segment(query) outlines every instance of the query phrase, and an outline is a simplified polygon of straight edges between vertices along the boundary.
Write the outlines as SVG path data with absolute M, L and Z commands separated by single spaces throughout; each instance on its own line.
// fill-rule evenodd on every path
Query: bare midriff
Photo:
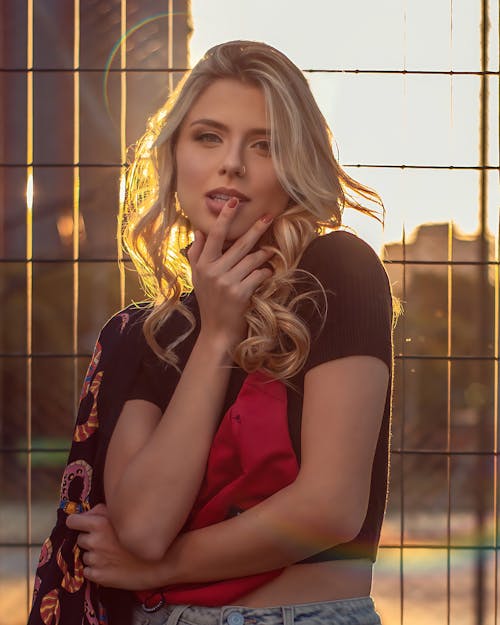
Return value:
M 336 600 L 369 596 L 372 582 L 372 562 L 367 559 L 357 559 L 355 560 L 340 560 L 314 563 L 296 564 L 286 568 L 282 574 L 272 581 L 239 599 L 235 603 L 242 606 L 255 607 L 264 607 Z

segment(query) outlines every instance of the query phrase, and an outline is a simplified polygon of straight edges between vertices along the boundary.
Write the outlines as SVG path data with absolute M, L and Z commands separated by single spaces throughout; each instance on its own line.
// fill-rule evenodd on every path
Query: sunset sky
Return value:
M 385 70 L 480 71 L 480 3 L 469 0 L 405 0 L 355 0 L 348 2 L 337 0 L 310 0 L 306 3 L 295 0 L 253 0 L 249 2 L 226 0 L 192 0 L 194 34 L 191 43 L 191 64 L 195 63 L 209 46 L 231 39 L 253 39 L 267 42 L 283 51 L 302 69 Z M 465 166 L 478 165 L 480 76 L 474 76 L 330 73 L 306 73 L 315 96 L 333 131 L 341 164 Z M 387 210 L 384 232 L 374 220 L 346 214 L 346 222 L 353 227 L 378 250 L 384 241 L 400 240 L 404 223 L 408 236 L 418 224 L 428 221 L 455 221 L 462 232 L 473 233 L 478 227 L 479 174 L 477 170 L 374 168 L 348 167 L 349 174 L 380 191 Z M 489 165 L 498 166 L 498 77 L 490 77 L 489 120 L 490 128 Z M 498 208 L 497 171 L 489 172 L 489 228 L 498 234 L 499 215 Z M 490 30 L 489 69 L 497 71 L 498 27 L 493 23 Z M 498 0 L 490 0 L 490 15 L 498 15 Z

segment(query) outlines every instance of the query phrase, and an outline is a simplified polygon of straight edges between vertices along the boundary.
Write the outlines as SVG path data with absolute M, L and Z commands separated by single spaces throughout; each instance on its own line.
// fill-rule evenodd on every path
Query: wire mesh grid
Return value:
M 110 314 L 141 294 L 133 274 L 124 270 L 130 263 L 114 245 L 114 216 L 120 208 L 119 182 L 125 167 L 127 147 L 139 133 L 141 119 L 130 123 L 130 99 L 149 77 L 167 84 L 159 93 L 158 105 L 188 65 L 187 41 L 191 26 L 187 2 L 138 3 L 131 1 L 68 3 L 55 34 L 71 38 L 72 56 L 57 64 L 46 58 L 35 37 L 38 27 L 56 7 L 28 0 L 20 11 L 4 4 L 4 23 L 17 18 L 21 42 L 12 53 L 6 48 L 0 74 L 5 93 L 25 100 L 16 102 L 25 132 L 15 140 L 5 132 L 0 165 L 3 210 L 0 234 L 2 285 L 6 305 L 0 350 L 3 395 L 0 422 L 0 471 L 2 482 L 2 530 L 0 538 L 0 609 L 15 623 L 22 623 L 30 606 L 35 558 L 51 522 L 58 478 L 66 453 L 83 374 L 97 331 Z M 444 253 L 427 255 L 403 229 L 402 243 L 385 246 L 385 265 L 405 309 L 395 332 L 395 385 L 391 462 L 391 490 L 387 519 L 392 521 L 382 537 L 379 554 L 378 589 L 390 623 L 413 623 L 409 605 L 420 599 L 430 615 L 432 598 L 413 594 L 420 557 L 440 562 L 430 576 L 447 598 L 436 622 L 490 624 L 498 622 L 498 540 L 499 262 L 500 220 L 495 233 L 488 227 L 489 189 L 499 166 L 488 153 L 489 95 L 499 73 L 487 62 L 488 28 L 493 9 L 482 1 L 481 70 L 471 71 L 395 69 L 303 68 L 308 76 L 398 76 L 406 89 L 413 76 L 436 76 L 451 83 L 459 76 L 476 76 L 480 83 L 478 111 L 479 141 L 477 163 L 354 162 L 343 165 L 350 172 L 397 171 L 404 187 L 411 172 L 473 172 L 477 175 L 479 226 L 465 254 L 451 222 L 444 233 Z M 86 128 L 96 103 L 85 99 L 103 88 L 104 111 L 98 111 L 115 125 L 115 139 L 107 137 L 93 150 Z M 468 621 L 453 611 L 454 585 L 463 555 L 472 574 L 472 606 Z M 47 135 L 37 130 L 44 118 L 42 105 L 55 85 L 64 90 L 66 110 L 59 109 Z M 83 32 L 95 43 L 105 23 L 112 33 L 104 40 L 120 44 L 82 59 Z M 149 51 L 144 41 L 131 50 L 129 36 L 137 25 L 158 27 L 149 40 L 169 42 Z M 435 429 L 417 418 L 425 411 L 436 411 Z M 50 237 L 39 215 L 45 210 L 58 238 Z M 467 406 L 457 396 L 457 388 L 469 378 Z M 435 512 L 419 526 L 419 516 L 427 507 Z M 48 139 L 56 139 L 57 149 L 43 149 Z M 66 189 L 62 198 L 53 190 L 55 182 Z M 16 568 L 23 553 L 22 572 Z M 47 415 L 56 422 L 46 426 Z

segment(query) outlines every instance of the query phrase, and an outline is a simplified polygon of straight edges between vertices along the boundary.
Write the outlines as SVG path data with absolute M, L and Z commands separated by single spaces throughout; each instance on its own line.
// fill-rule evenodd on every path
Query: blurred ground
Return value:
M 374 569 L 373 598 L 384 625 L 446 625 L 448 621 L 447 580 L 449 575 L 450 603 L 450 625 L 477 625 L 474 615 L 475 571 L 477 552 L 473 550 L 455 550 L 451 552 L 449 570 L 447 566 L 447 554 L 445 549 L 405 549 L 403 553 L 403 620 L 401 620 L 400 572 L 401 562 L 400 549 L 381 549 Z M 28 591 L 26 550 L 22 547 L 0 548 L 0 625 L 27 625 L 27 596 L 31 597 L 31 587 Z M 21 543 L 25 541 L 26 531 L 26 519 L 22 506 L 2 505 L 0 513 L 0 534 L 2 541 Z M 33 504 L 32 509 L 32 540 L 42 542 L 53 524 L 55 508 L 53 504 Z M 495 562 L 493 552 L 486 552 L 486 569 L 485 614 L 481 625 L 494 625 Z M 384 541 L 394 544 L 399 531 L 399 523 L 387 517 L 384 526 Z M 418 523 L 424 527 L 441 526 L 443 519 L 434 515 L 420 515 Z M 30 569 L 35 570 L 39 549 L 32 549 Z M 471 518 L 464 517 L 461 522 L 466 527 L 471 527 Z

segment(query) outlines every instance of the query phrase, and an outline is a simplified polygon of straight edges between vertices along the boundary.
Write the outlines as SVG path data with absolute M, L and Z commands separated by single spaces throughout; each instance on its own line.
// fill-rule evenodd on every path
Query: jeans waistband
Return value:
M 216 607 L 169 605 L 159 606 L 155 611 L 147 611 L 141 606 L 137 606 L 134 616 L 133 625 L 272 625 L 332 625 L 380 625 L 381 621 L 375 609 L 374 603 L 371 596 L 347 599 L 259 608 L 253 608 L 235 605 Z

